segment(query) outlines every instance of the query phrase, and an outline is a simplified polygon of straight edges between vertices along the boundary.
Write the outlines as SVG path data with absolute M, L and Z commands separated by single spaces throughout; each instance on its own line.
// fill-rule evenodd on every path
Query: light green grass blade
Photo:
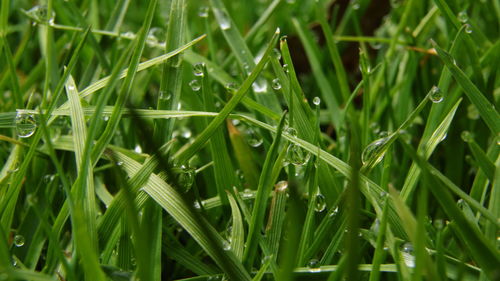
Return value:
M 76 246 L 79 251 L 85 270 L 90 273 L 88 277 L 94 280 L 104 280 L 104 276 L 99 266 L 98 257 L 95 251 L 97 250 L 97 235 L 95 217 L 96 217 L 95 202 L 95 196 L 93 178 L 93 171 L 92 167 L 81 167 L 90 162 L 83 162 L 85 143 L 87 136 L 87 130 L 84 116 L 76 84 L 70 74 L 65 86 L 69 101 L 73 131 L 73 137 L 77 170 L 80 180 L 84 180 L 86 184 L 81 186 L 85 189 L 76 189 L 77 198 L 76 207 L 83 209 L 74 214 L 76 222 L 77 221 L 83 224 L 77 228 L 81 231 L 76 235 Z
M 231 230 L 231 248 L 237 258 L 241 261 L 243 257 L 244 249 L 244 236 L 245 238 L 243 220 L 239 209 L 236 201 L 232 195 L 228 191 L 228 197 L 231 208 L 232 214 L 232 218 L 233 224 Z
M 428 139 L 424 139 L 419 146 L 419 152 L 427 159 L 430 157 L 434 150 L 437 146 L 442 140 L 446 133 L 454 117 L 456 110 L 461 102 L 460 98 L 455 104 L 439 124 L 439 125 L 429 137 Z M 409 171 L 404 184 L 401 191 L 401 198 L 406 202 L 411 196 L 414 191 L 417 182 L 420 175 L 420 171 L 417 166 L 412 164 L 412 166 Z
M 173 109 L 177 108 L 180 98 L 182 86 L 182 78 L 181 74 L 183 69 L 182 58 L 182 53 L 173 57 L 164 64 L 162 70 L 162 75 L 157 102 L 157 109 Z M 171 1 L 167 33 L 165 40 L 165 51 L 169 52 L 182 45 L 184 39 L 186 4 L 184 0 L 175 0 Z M 167 120 L 158 120 L 154 131 L 155 139 L 158 143 L 163 143 L 169 140 L 172 134 L 174 123 L 174 118 Z

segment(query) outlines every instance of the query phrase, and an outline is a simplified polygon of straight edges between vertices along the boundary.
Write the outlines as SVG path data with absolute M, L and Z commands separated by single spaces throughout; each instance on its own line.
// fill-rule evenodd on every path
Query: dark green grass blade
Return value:
M 472 225 L 470 221 L 466 219 L 463 213 L 457 206 L 450 193 L 434 180 L 431 181 L 438 185 L 431 189 L 433 196 L 437 199 L 444 210 L 460 227 L 453 227 L 460 239 L 469 249 L 475 260 L 480 264 L 482 268 L 490 278 L 495 279 L 500 273 L 497 265 L 500 264 L 500 255 L 491 244 L 491 242 L 486 240 L 484 236 L 476 226 Z M 432 180 L 433 173 L 426 168 L 425 161 L 413 151 L 413 149 L 406 144 L 404 144 L 405 151 L 411 155 L 413 159 L 425 172 L 430 174 Z

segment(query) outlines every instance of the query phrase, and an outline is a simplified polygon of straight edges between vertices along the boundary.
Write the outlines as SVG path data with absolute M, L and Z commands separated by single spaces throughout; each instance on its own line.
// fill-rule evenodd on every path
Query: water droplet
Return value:
M 464 142 L 471 142 L 473 141 L 473 137 L 471 133 L 468 131 L 464 131 L 461 133 L 461 137 Z
M 331 218 L 335 217 L 338 214 L 339 210 L 338 206 L 337 205 L 334 209 L 329 211 L 328 216 Z
M 192 133 L 190 129 L 186 127 L 181 127 L 180 129 L 180 133 L 181 137 L 186 138 L 184 139 L 189 139 L 192 135 Z
M 467 117 L 472 120 L 478 120 L 480 117 L 479 112 L 477 108 L 474 104 L 470 104 L 467 108 Z
M 231 245 L 228 241 L 224 240 L 223 243 L 223 248 L 226 252 L 227 251 L 231 250 Z
M 442 99 L 444 98 L 441 90 L 437 86 L 433 86 L 430 92 L 429 98 L 432 102 L 437 103 L 439 103 L 444 100 Z
M 231 28 L 231 20 L 225 11 L 217 8 L 213 10 L 215 17 L 216 17 L 220 27 L 223 30 L 227 30 Z
M 236 169 L 235 172 L 236 177 L 240 180 L 240 182 L 244 183 L 245 181 L 245 177 L 243 171 L 239 169 Z
M 123 164 L 123 162 L 121 161 L 119 161 L 117 162 L 116 163 L 117 166 L 122 166 Z
M 352 9 L 357 10 L 361 7 L 360 6 L 359 0 L 351 0 L 351 3 L 350 3 L 352 7 Z
M 254 194 L 254 192 L 253 191 L 249 189 L 245 189 L 241 194 L 242 198 L 245 199 L 252 198 Z
M 14 245 L 17 247 L 21 247 L 25 244 L 25 240 L 24 236 L 20 235 L 15 235 L 14 240 Z
M 284 64 L 283 67 L 283 71 L 288 74 L 289 72 L 289 68 L 288 64 Z
M 158 38 L 162 38 L 163 36 L 162 32 L 163 33 L 161 29 L 157 27 L 154 27 L 149 30 L 146 40 L 146 43 L 151 46 L 159 45 L 160 41 Z
M 121 33 L 120 37 L 128 38 L 129 39 L 133 39 L 135 38 L 135 34 L 133 32 L 129 31 L 123 33 Z
M 201 85 L 199 81 L 195 79 L 190 82 L 189 81 L 189 85 L 193 91 L 199 91 L 201 89 Z
M 439 230 L 443 229 L 444 225 L 444 221 L 441 219 L 435 219 L 433 222 L 434 227 L 438 230 Z
M 193 73 L 195 76 L 202 77 L 204 76 L 204 70 L 205 64 L 202 62 L 198 63 L 196 63 L 193 67 Z
M 382 138 L 378 139 L 367 145 L 365 149 L 363 151 L 361 157 L 363 165 L 367 165 L 368 163 L 372 163 L 371 166 L 374 166 L 380 162 L 384 156 L 385 152 L 386 151 L 382 152 L 382 149 L 389 139 L 389 138 L 385 137 L 387 138 Z
M 380 227 L 380 221 L 379 219 L 375 219 L 375 220 L 371 228 L 372 231 L 377 235 L 379 231 Z
M 50 22 L 54 23 L 55 13 L 54 11 L 52 11 L 52 14 L 49 18 L 48 12 L 47 5 L 37 5 L 32 8 L 26 12 L 29 17 L 36 22 L 43 22 L 41 23 Z
M 382 191 L 379 193 L 379 197 L 382 199 L 385 199 L 387 197 L 388 193 L 386 191 Z
M 67 89 L 70 91 L 74 91 L 75 90 L 75 86 L 71 84 L 67 86 Z
M 18 112 L 15 119 L 15 124 L 17 132 L 17 135 L 21 138 L 27 138 L 33 135 L 35 131 L 37 126 L 36 121 L 33 115 L 31 114 Z
M 394 7 L 394 9 L 399 7 L 401 4 L 401 0 L 391 0 L 390 3 L 392 7 L 393 9 Z
M 313 98 L 313 104 L 317 106 L 319 106 L 321 102 L 321 99 L 320 98 L 316 96 L 316 97 Z
M 199 201 L 195 201 L 193 204 L 194 208 L 197 209 L 201 209 L 201 205 L 200 205 Z
M 464 29 L 466 33 L 471 34 L 473 31 L 472 26 L 470 24 L 466 24 L 465 27 L 465 29 Z
M 37 196 L 34 194 L 28 194 L 26 198 L 28 204 L 32 206 L 37 204 L 38 200 Z
M 207 6 L 201 6 L 198 11 L 198 16 L 204 18 L 208 17 L 209 9 Z
M 273 50 L 273 54 L 272 54 L 274 58 L 276 58 L 278 60 L 282 59 L 281 58 L 281 54 L 280 50 L 279 50 L 275 48 Z
M 252 88 L 255 93 L 263 93 L 267 92 L 267 86 L 268 88 L 267 80 L 266 80 L 262 78 L 257 78 L 255 82 L 252 83 Z
M 414 248 L 413 250 L 413 245 L 410 243 L 406 243 L 402 245 L 401 249 L 401 253 L 404 261 L 407 267 L 414 268 L 415 266 L 415 258 L 413 254 Z
M 49 183 L 53 181 L 55 177 L 55 175 L 48 174 L 44 176 L 43 179 L 44 183 Z
M 238 89 L 238 85 L 235 83 L 230 82 L 230 83 L 225 84 L 225 88 L 229 91 L 236 91 Z
M 387 131 L 381 131 L 378 133 L 378 137 L 381 138 L 383 138 L 389 136 L 389 132 Z
M 263 137 L 255 130 L 251 128 L 249 128 L 246 132 L 247 136 L 248 134 L 248 138 L 247 140 L 249 145 L 253 147 L 259 147 L 263 142 Z
M 446 132 L 440 140 L 440 142 L 444 141 L 447 137 L 447 133 Z
M 188 167 L 184 165 L 183 164 L 180 168 L 180 172 L 178 176 L 178 181 L 179 185 L 183 188 L 184 192 L 185 192 L 189 191 L 193 184 L 194 184 L 196 172 L 194 168 Z
M 166 100 L 170 100 L 172 96 L 172 92 L 168 90 L 166 91 L 160 90 L 159 93 L 159 99 Z
M 272 88 L 275 90 L 280 90 L 282 86 L 280 82 L 279 78 L 276 78 L 272 80 Z
M 105 122 L 109 121 L 109 116 L 103 116 L 103 121 L 105 121 Z
M 310 154 L 300 146 L 294 144 L 290 144 L 287 149 L 286 154 L 286 161 L 296 166 L 301 166 L 305 164 L 306 164 L 310 157 Z
M 318 212 L 323 212 L 326 208 L 326 202 L 325 197 L 321 194 L 317 194 L 315 198 L 315 211 Z
M 134 149 L 135 152 L 140 154 L 141 152 L 142 154 L 142 149 L 140 145 L 138 144 L 137 144 Z
M 457 17 L 460 22 L 465 23 L 468 21 L 468 15 L 466 11 L 463 11 L 459 12 Z
M 287 190 L 288 186 L 288 182 L 286 181 L 278 181 L 280 182 L 276 183 L 275 187 L 276 191 L 282 192 Z
M 289 135 L 293 137 L 297 137 L 297 133 L 296 129 L 292 127 L 288 127 L 286 130 L 286 131 Z
M 308 263 L 309 272 L 319 272 L 321 271 L 320 267 L 320 263 L 318 259 L 311 259 Z

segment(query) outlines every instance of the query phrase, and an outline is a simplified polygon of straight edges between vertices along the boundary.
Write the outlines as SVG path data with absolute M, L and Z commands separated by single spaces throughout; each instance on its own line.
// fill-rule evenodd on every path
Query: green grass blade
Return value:
M 231 230 L 231 248 L 238 259 L 242 260 L 244 248 L 244 229 L 243 220 L 239 209 L 236 201 L 232 195 L 228 191 L 228 197 L 231 208 L 232 214 L 232 218 L 233 224 Z
M 164 64 L 162 70 L 162 77 L 157 102 L 157 109 L 175 109 L 180 101 L 182 78 L 181 74 L 183 69 L 182 64 L 182 53 L 175 56 Z M 176 0 L 171 1 L 168 28 L 165 41 L 165 51 L 169 52 L 183 43 L 184 39 L 186 4 L 184 0 Z M 173 131 L 174 119 L 170 119 L 168 120 L 159 120 L 156 124 L 154 135 L 157 142 L 159 143 L 168 141 L 171 137 L 172 131 Z
M 488 100 L 484 95 L 471 81 L 467 76 L 454 62 L 455 61 L 453 57 L 434 43 L 433 43 L 436 50 L 440 58 L 452 74 L 456 81 L 462 88 L 469 99 L 477 108 L 481 117 L 488 127 L 489 127 L 493 134 L 498 134 L 500 131 L 500 122 L 497 121 L 500 120 L 500 116 L 493 105 Z

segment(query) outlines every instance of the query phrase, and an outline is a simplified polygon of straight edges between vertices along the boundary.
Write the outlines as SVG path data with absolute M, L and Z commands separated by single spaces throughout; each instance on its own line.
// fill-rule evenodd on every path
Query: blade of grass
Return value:
M 471 102 L 475 105 L 479 112 L 479 114 L 483 120 L 492 132 L 492 133 L 496 135 L 500 132 L 500 122 L 497 121 L 500 120 L 500 116 L 495 108 L 481 92 L 471 81 L 466 75 L 454 62 L 454 58 L 447 52 L 442 49 L 435 43 L 433 43 L 434 47 L 437 51 L 438 55 L 443 62 L 450 71 L 456 81 L 461 87 Z
M 231 229 L 231 248 L 237 258 L 241 261 L 243 257 L 244 249 L 244 229 L 243 220 L 239 209 L 236 201 L 232 195 L 227 191 L 229 202 L 231 207 L 233 224 Z
M 163 64 L 161 82 L 157 102 L 157 109 L 173 109 L 177 108 L 180 98 L 182 86 L 182 78 L 181 74 L 183 69 L 182 64 L 182 52 Z M 174 47 L 181 46 L 184 40 L 185 18 L 185 13 L 186 4 L 184 0 L 176 0 L 171 1 L 168 27 L 165 42 L 165 51 L 170 52 Z M 171 137 L 174 124 L 174 119 L 170 119 L 166 120 L 158 120 L 155 125 L 154 135 L 157 142 L 160 143 L 168 141 Z
M 277 156 L 286 114 L 283 114 L 279 123 L 276 129 L 276 135 L 266 157 L 259 180 L 256 197 L 253 209 L 246 242 L 246 247 L 243 258 L 244 263 L 249 267 L 252 265 L 257 251 L 257 245 L 260 239 L 259 234 L 260 234 L 264 223 L 265 207 L 267 203 L 268 196 L 274 183 L 270 182 L 270 175 L 272 171 L 273 163 Z
M 69 101 L 73 134 L 77 172 L 80 179 L 85 179 L 85 188 L 76 189 L 77 198 L 76 207 L 82 208 L 75 215 L 75 221 L 84 225 L 74 226 L 81 231 L 77 234 L 75 243 L 86 272 L 88 272 L 88 276 L 89 280 L 104 280 L 104 275 L 100 268 L 96 251 L 98 247 L 96 225 L 95 219 L 96 215 L 95 204 L 95 196 L 92 167 L 84 167 L 81 165 L 87 164 L 83 160 L 84 155 L 85 141 L 87 137 L 87 130 L 82 107 L 75 82 L 70 74 L 65 86 Z M 85 238 L 81 230 L 85 230 Z

